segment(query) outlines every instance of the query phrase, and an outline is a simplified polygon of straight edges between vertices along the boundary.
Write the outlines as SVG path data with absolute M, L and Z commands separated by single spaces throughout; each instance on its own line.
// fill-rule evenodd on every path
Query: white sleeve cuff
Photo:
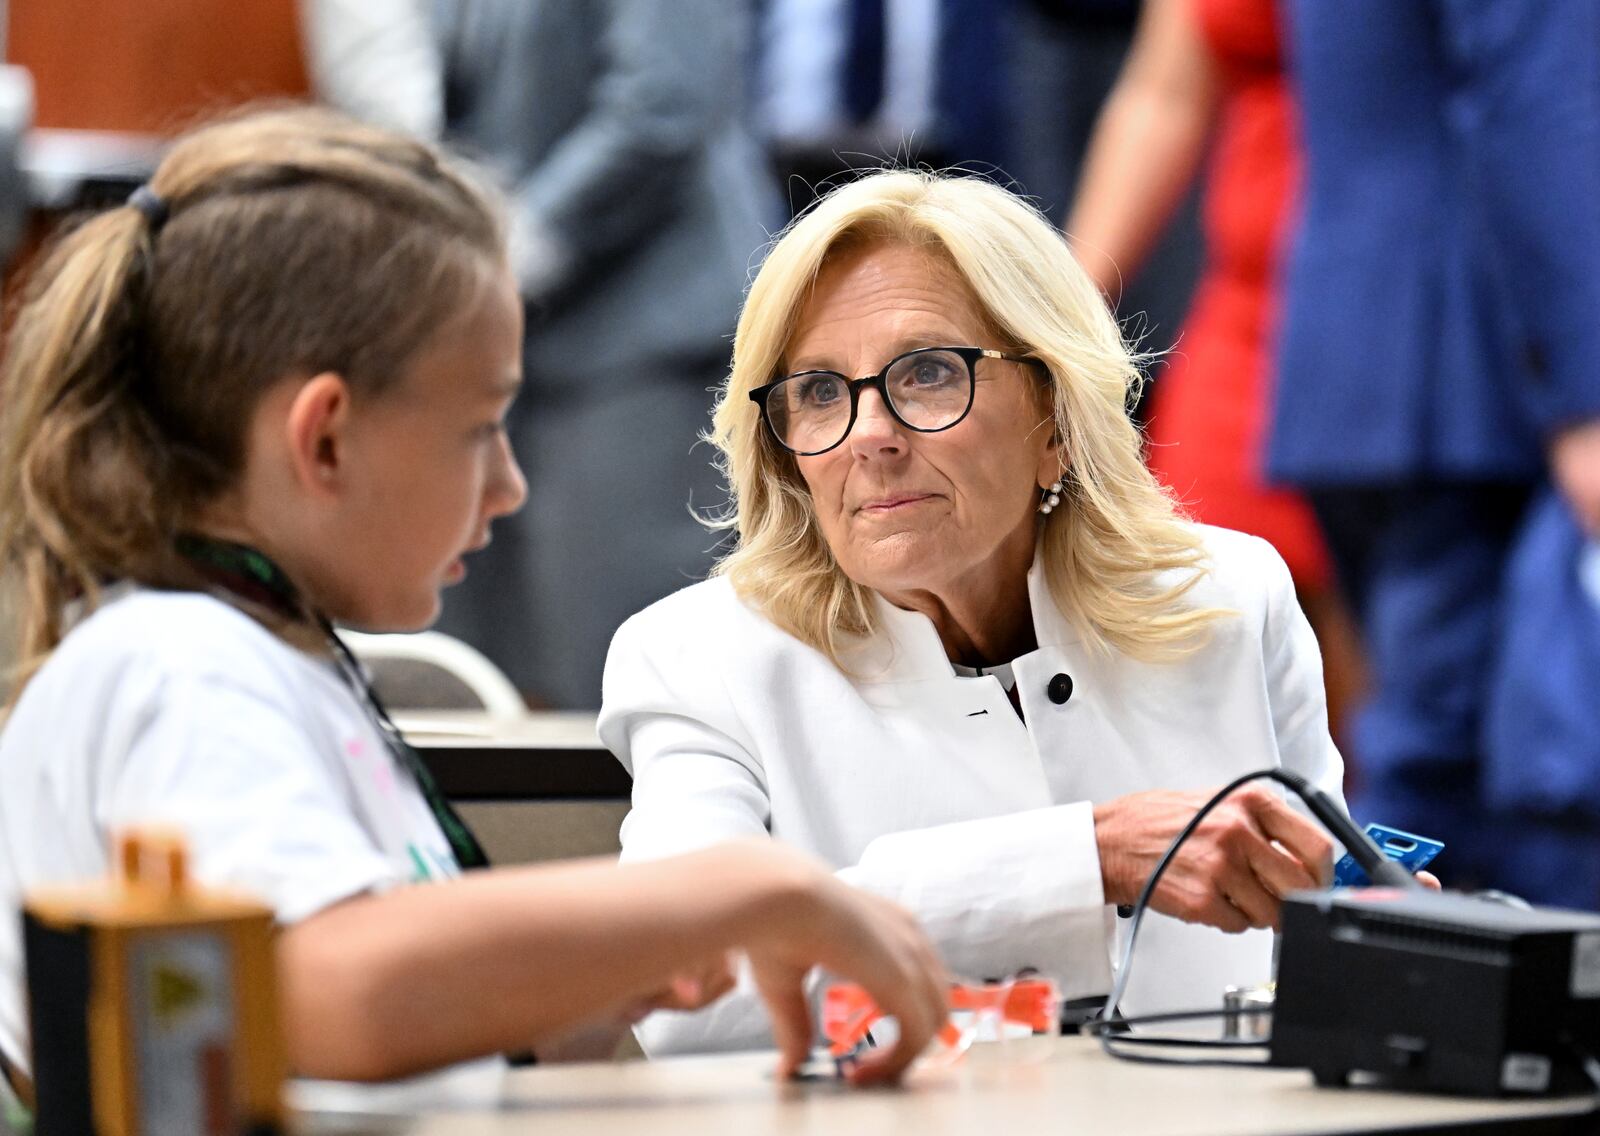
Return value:
M 1003 977 L 1030 966 L 1058 980 L 1066 998 L 1105 993 L 1111 984 L 1103 891 L 1091 802 L 1078 803 L 885 835 L 869 844 L 858 866 L 840 874 L 848 881 L 895 900 L 914 912 L 939 946 L 948 967 L 959 977 L 972 980 Z

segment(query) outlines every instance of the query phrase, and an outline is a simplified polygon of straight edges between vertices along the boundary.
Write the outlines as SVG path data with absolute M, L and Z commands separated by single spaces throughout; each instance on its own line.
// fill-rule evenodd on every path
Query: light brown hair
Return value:
M 428 145 L 323 110 L 283 106 L 232 116 L 192 130 L 174 143 L 147 184 L 166 212 L 125 205 L 94 216 L 62 236 L 31 278 L 12 329 L 0 374 L 0 552 L 19 623 L 18 668 L 24 680 L 61 639 L 67 605 L 80 600 L 92 608 L 105 581 L 125 578 L 156 586 L 184 586 L 187 574 L 172 545 L 194 510 L 233 485 L 241 471 L 247 427 L 262 394 L 282 379 L 337 371 L 358 398 L 384 391 L 433 331 L 471 300 L 503 253 L 501 216 L 490 193 Z

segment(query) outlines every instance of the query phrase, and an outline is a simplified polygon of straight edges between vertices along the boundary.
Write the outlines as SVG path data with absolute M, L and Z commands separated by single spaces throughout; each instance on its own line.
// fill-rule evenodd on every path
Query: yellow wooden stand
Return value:
M 185 845 L 176 835 L 145 831 L 126 834 L 118 842 L 116 879 L 91 885 L 42 889 L 25 898 L 24 923 L 37 1121 L 40 1136 L 148 1136 L 169 1131 L 221 1136 L 283 1132 L 286 1123 L 282 1094 L 286 1065 L 278 1016 L 272 911 L 253 899 L 198 887 L 188 879 Z

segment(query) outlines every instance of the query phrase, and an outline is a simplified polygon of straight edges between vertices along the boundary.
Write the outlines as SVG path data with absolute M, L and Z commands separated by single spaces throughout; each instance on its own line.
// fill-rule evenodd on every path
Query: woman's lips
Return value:
M 868 501 L 858 507 L 858 511 L 874 514 L 884 514 L 933 500 L 935 495 L 919 493 L 902 493 Z

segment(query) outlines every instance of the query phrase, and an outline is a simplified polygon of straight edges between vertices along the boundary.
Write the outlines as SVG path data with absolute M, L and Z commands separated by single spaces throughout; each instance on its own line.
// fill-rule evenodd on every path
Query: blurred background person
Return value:
M 791 215 L 803 211 L 823 190 L 853 170 L 880 168 L 885 162 L 939 169 L 958 164 L 1004 177 L 1012 155 L 1009 69 L 1013 56 L 1010 18 L 1017 0 L 762 0 L 757 28 L 754 120 L 782 186 Z
M 1080 182 L 1093 131 L 1107 98 L 1122 71 L 1141 14 L 1141 0 L 1012 0 L 1008 10 L 1013 30 L 1007 38 L 1010 85 L 1010 157 L 1005 169 L 1046 215 L 1063 226 Z M 1108 293 L 1131 339 L 1143 350 L 1160 354 L 1173 346 L 1198 276 L 1203 250 L 1197 192 L 1178 193 L 1162 225 L 1154 226 L 1144 254 L 1124 264 Z M 1165 366 L 1158 361 L 1153 372 L 1160 376 Z
M 716 0 L 609 0 L 603 3 L 528 3 L 523 0 L 446 0 L 431 7 L 406 0 L 382 0 L 376 8 L 340 0 L 310 0 L 307 23 L 323 96 L 391 120 L 407 105 L 414 130 L 440 125 L 447 139 L 481 158 L 507 186 L 512 203 L 513 254 L 528 314 L 524 392 L 509 427 L 530 486 L 529 504 L 479 560 L 471 581 L 449 596 L 440 627 L 482 648 L 535 704 L 579 709 L 598 706 L 603 659 L 612 631 L 626 616 L 708 571 L 714 540 L 689 512 L 718 506 L 723 495 L 707 449 L 697 447 L 750 269 L 780 216 L 773 187 L 745 121 L 744 89 L 751 32 L 747 4 Z M 407 88 L 430 55 L 419 27 L 432 39 L 435 72 L 419 79 L 444 100 L 437 120 L 414 97 L 392 98 L 385 92 Z
M 1550 902 L 1593 908 L 1600 898 L 1600 669 L 1600 529 L 1584 530 L 1567 495 L 1547 485 L 1531 508 L 1510 556 L 1501 627 L 1486 709 L 1484 794 L 1487 801 L 1505 812 L 1517 885 Z
M 298 0 L 307 60 L 317 98 L 361 119 L 428 139 L 437 139 L 444 130 L 443 49 L 434 21 L 435 0 Z
M 1115 297 L 1124 276 L 1136 272 L 1209 156 L 1204 212 L 1206 266 L 1175 350 L 1165 362 L 1149 396 L 1148 464 L 1198 520 L 1266 537 L 1285 559 L 1323 649 L 1331 716 L 1337 726 L 1359 676 L 1359 656 L 1350 622 L 1333 586 L 1328 555 L 1310 507 L 1300 495 L 1267 485 L 1263 470 L 1272 338 L 1278 315 L 1276 277 L 1284 228 L 1290 219 L 1301 166 L 1274 0 L 1147 0 L 1129 58 L 1099 120 L 1067 230 L 1077 256 L 1103 291 Z
M 1593 188 L 1600 173 L 1600 7 L 1587 0 L 1504 0 L 1494 3 L 1291 0 L 1286 9 L 1307 156 L 1303 223 L 1292 251 L 1268 471 L 1307 490 L 1325 528 L 1337 570 L 1362 624 L 1375 687 L 1354 731 L 1358 813 L 1447 841 L 1451 882 L 1496 884 L 1535 899 L 1592 907 L 1600 903 L 1600 811 L 1595 734 L 1578 735 L 1530 765 L 1524 757 L 1555 735 L 1539 735 L 1537 714 L 1500 732 L 1485 752 L 1485 716 L 1507 611 L 1506 569 L 1531 491 L 1552 473 L 1576 524 L 1600 530 L 1600 220 Z M 1600 675 L 1557 671 L 1581 655 L 1544 655 L 1544 686 L 1600 702 Z
M 531 483 L 525 523 L 508 531 L 475 581 L 447 604 L 443 626 L 484 647 L 522 689 L 553 706 L 597 707 L 605 652 L 612 632 L 629 614 L 708 571 L 713 540 L 688 510 L 719 505 L 723 494 L 707 448 L 696 448 L 716 385 L 726 368 L 730 338 L 745 285 L 778 207 L 745 120 L 744 87 L 749 36 L 747 4 L 724 0 L 610 0 L 604 3 L 529 3 L 524 0 L 460 0 L 442 5 L 447 136 L 487 157 L 512 187 L 519 276 L 529 308 L 523 403 L 539 412 L 513 416 L 513 440 Z
M 754 125 L 767 149 L 792 216 L 804 210 L 822 190 L 859 171 L 890 164 L 976 171 L 1030 198 L 1059 223 L 1065 217 L 1097 114 L 1118 73 L 1138 19 L 1139 0 L 766 0 L 758 7 Z M 1131 336 L 1151 351 L 1169 348 L 1194 283 L 1200 248 L 1195 197 L 1185 197 L 1154 242 L 1143 271 L 1131 272 L 1117 301 Z

